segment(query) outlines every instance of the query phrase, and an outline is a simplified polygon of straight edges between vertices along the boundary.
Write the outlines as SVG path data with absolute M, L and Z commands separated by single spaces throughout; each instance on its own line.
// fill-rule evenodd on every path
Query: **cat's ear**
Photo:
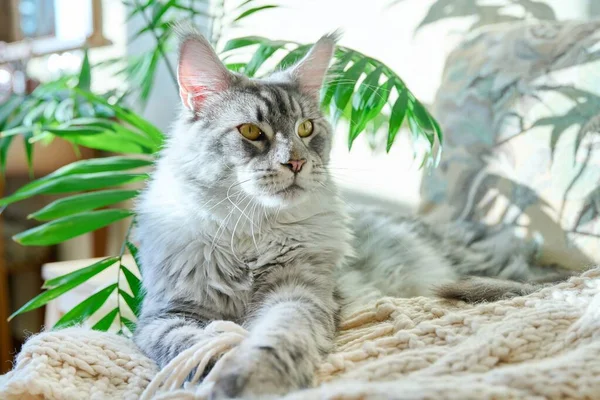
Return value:
M 208 41 L 201 35 L 194 31 L 189 31 L 185 33 L 180 33 L 180 42 L 178 68 L 178 79 L 180 95 L 182 101 L 185 107 L 192 110 L 198 110 L 206 98 L 212 94 L 222 91 L 228 88 L 231 83 L 232 75 L 222 63 Z
M 322 86 L 328 69 L 335 50 L 336 41 L 338 40 L 339 35 L 338 32 L 324 36 L 318 40 L 304 58 L 289 70 L 291 77 L 298 85 L 301 91 L 313 97 L 318 100 L 320 90 Z

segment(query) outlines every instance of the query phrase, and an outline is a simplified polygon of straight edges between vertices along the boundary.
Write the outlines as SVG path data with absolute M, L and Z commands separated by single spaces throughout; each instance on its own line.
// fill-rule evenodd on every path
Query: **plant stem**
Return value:
M 573 230 L 567 230 L 566 233 L 581 235 L 586 236 L 598 238 L 600 238 L 600 235 L 589 232 L 584 232 Z
M 168 72 L 172 79 L 175 86 L 178 87 L 178 81 L 177 76 L 174 69 L 169 60 L 164 50 L 162 41 L 155 29 L 154 22 L 149 19 L 144 9 L 141 9 L 141 5 L 139 4 L 139 0 L 134 0 L 135 7 L 139 9 L 147 25 L 151 28 L 150 31 L 157 43 L 157 47 L 162 58 L 167 68 Z
M 517 137 L 521 136 L 529 131 L 532 127 L 528 127 L 530 128 L 526 128 L 515 134 L 496 143 L 491 147 L 495 148 L 500 147 L 505 144 Z
M 584 162 L 581 165 L 581 167 L 574 177 L 572 179 L 565 191 L 564 191 L 560 209 L 558 216 L 558 222 L 561 223 L 563 218 L 565 208 L 568 197 L 571 191 L 585 170 L 591 158 L 593 147 L 589 146 Z
M 119 321 L 119 330 L 122 331 L 123 326 L 121 309 L 120 304 L 121 300 L 120 285 L 120 280 L 122 265 L 122 258 L 124 254 L 127 247 L 127 243 L 129 239 L 130 234 L 134 224 L 134 219 L 132 218 L 128 228 L 120 250 L 119 259 L 119 268 L 117 274 L 117 309 Z

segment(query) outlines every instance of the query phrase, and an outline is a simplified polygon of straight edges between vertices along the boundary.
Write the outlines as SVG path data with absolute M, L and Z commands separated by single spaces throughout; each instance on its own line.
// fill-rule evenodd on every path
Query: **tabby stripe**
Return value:
M 177 337 L 170 339 L 166 336 L 165 337 L 163 343 L 171 343 L 165 347 L 167 347 L 167 351 L 165 355 L 169 360 L 175 357 L 180 353 L 195 344 L 199 338 L 199 334 L 200 332 L 198 330 L 191 332 L 170 332 L 172 337 L 175 333 Z
M 298 105 L 297 107 L 296 101 L 293 97 L 289 92 L 284 92 L 287 93 L 289 106 L 293 114 L 297 114 L 299 109 Z
M 282 376 L 287 376 L 290 372 L 290 367 L 289 363 L 283 360 L 281 356 L 275 348 L 270 346 L 259 346 L 259 349 L 266 352 L 276 361 L 271 364 L 275 367 Z
M 269 93 L 265 91 L 259 91 L 257 95 L 264 103 L 266 106 L 268 111 L 267 114 L 272 114 L 276 108 L 274 101 L 269 95 Z
M 173 319 L 171 324 L 164 327 L 164 328 L 160 336 L 165 337 L 167 337 L 172 331 L 191 324 L 191 321 L 184 319 Z M 165 323 L 167 322 L 166 320 Z
M 282 95 L 281 90 L 280 88 L 273 86 L 275 87 L 271 87 L 271 91 L 272 91 L 275 101 L 276 102 L 278 106 L 278 110 L 281 115 L 288 115 L 289 113 L 289 108 L 285 100 L 285 96 Z
M 197 302 L 189 300 L 179 299 L 171 299 L 168 303 L 164 310 L 165 311 L 176 311 L 189 312 L 194 315 L 198 315 L 201 317 L 198 319 L 212 319 L 217 313 L 210 309 L 203 306 Z
M 308 114 L 305 107 L 303 102 L 301 101 L 299 101 L 298 104 L 300 108 L 302 116 L 303 115 L 308 115 Z
M 264 122 L 264 117 L 262 112 L 260 108 L 260 107 L 257 106 L 256 109 L 256 118 L 258 122 Z

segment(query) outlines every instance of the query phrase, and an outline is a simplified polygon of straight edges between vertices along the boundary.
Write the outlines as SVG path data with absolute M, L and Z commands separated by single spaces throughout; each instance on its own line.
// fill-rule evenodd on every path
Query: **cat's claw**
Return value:
M 220 378 L 215 384 L 211 395 L 211 399 L 222 399 L 235 398 L 239 396 L 242 392 L 246 382 L 246 376 L 240 373 L 230 373 Z
M 283 395 L 297 387 L 278 371 L 268 353 L 252 348 L 239 348 L 237 354 L 226 360 L 212 389 L 210 400 L 235 399 L 266 399 Z
M 266 399 L 287 393 L 289 389 L 273 381 L 265 380 L 257 377 L 255 371 L 241 370 L 237 370 L 225 374 L 218 378 L 213 387 L 210 398 L 212 400 L 239 399 Z

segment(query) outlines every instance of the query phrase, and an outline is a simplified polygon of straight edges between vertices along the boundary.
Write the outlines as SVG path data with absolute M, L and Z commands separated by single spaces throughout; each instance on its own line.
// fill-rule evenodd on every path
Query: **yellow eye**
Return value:
M 298 127 L 298 135 L 303 138 L 308 137 L 313 133 L 313 124 L 311 120 L 305 120 L 305 121 L 301 123 Z
M 243 124 L 239 126 L 238 127 L 238 131 L 246 138 L 253 141 L 257 140 L 261 137 L 262 133 L 261 129 L 257 126 L 256 125 L 247 123 L 248 124 Z

